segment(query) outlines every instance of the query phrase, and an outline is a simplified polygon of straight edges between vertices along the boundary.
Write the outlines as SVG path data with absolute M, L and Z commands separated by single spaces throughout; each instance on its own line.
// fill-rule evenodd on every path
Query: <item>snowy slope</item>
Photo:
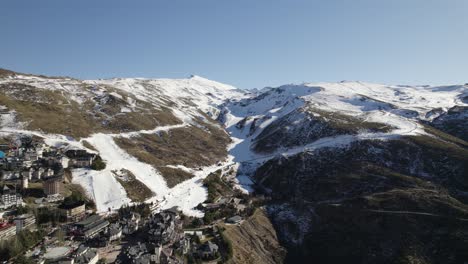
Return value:
M 193 76 L 187 79 L 154 79 L 134 78 L 84 81 L 85 83 L 98 86 L 109 86 L 117 89 L 121 91 L 135 95 L 140 100 L 151 103 L 156 107 L 165 106 L 169 103 L 176 105 L 171 107 L 177 109 L 176 114 L 180 119 L 186 119 L 185 114 L 197 115 L 197 110 L 192 108 L 194 105 L 203 112 L 215 117 L 218 113 L 217 106 L 223 103 L 224 100 L 235 97 L 242 97 L 245 93 L 231 86 L 213 81 L 197 76 Z
M 59 91 L 71 102 L 83 105 L 90 100 L 97 101 L 96 109 L 102 107 L 111 100 L 117 101 L 121 114 L 133 113 L 143 107 L 151 110 L 170 111 L 180 122 L 175 125 L 163 125 L 148 129 L 120 132 L 97 132 L 78 140 L 61 135 L 28 130 L 26 124 L 18 122 L 14 109 L 6 109 L 0 116 L 1 134 L 28 133 L 44 137 L 47 144 L 79 148 L 84 148 L 83 141 L 90 143 L 107 163 L 107 168 L 101 172 L 79 169 L 73 171 L 74 182 L 81 184 L 96 203 L 99 211 L 105 211 L 109 208 L 117 208 L 130 201 L 121 185 L 113 176 L 112 170 L 127 169 L 154 192 L 154 197 L 149 201 L 157 201 L 164 208 L 176 205 L 181 207 L 186 214 L 200 216 L 200 212 L 192 209 L 206 198 L 206 191 L 202 185 L 202 179 L 212 172 L 233 165 L 239 169 L 236 180 L 247 185 L 252 184 L 248 176 L 262 163 L 279 155 L 289 156 L 306 151 L 324 147 L 345 147 L 354 141 L 367 139 L 390 140 L 405 135 L 416 135 L 425 133 L 421 120 L 431 121 L 442 115 L 455 106 L 467 106 L 467 86 L 394 86 L 357 82 L 326 83 L 287 85 L 247 93 L 234 87 L 196 76 L 185 79 L 165 79 L 119 78 L 104 80 L 90 80 L 82 81 L 70 78 L 53 78 L 18 74 L 0 79 L 0 85 L 22 84 L 42 90 Z M 114 138 L 130 138 L 145 134 L 153 134 L 173 129 L 199 125 L 196 121 L 214 122 L 206 118 L 205 114 L 222 122 L 232 139 L 232 143 L 228 146 L 229 156 L 222 164 L 205 167 L 200 170 L 193 168 L 186 168 L 179 164 L 170 165 L 190 173 L 195 176 L 169 189 L 157 168 L 139 161 L 115 144 Z M 311 141 L 301 141 L 300 145 L 280 146 L 270 153 L 256 153 L 252 147 L 260 135 L 267 136 L 276 129 L 279 122 L 286 119 L 287 123 L 280 123 L 286 137 L 302 137 L 301 133 L 310 133 L 309 127 L 320 128 L 320 124 L 315 121 L 326 122 L 337 121 L 335 114 L 350 117 L 351 125 L 371 123 L 380 123 L 392 129 L 385 131 L 372 131 L 358 128 L 354 133 L 341 133 L 316 137 Z M 315 118 L 303 118 L 309 115 Z
M 73 182 L 80 184 L 95 201 L 98 211 L 106 211 L 110 208 L 115 209 L 131 202 L 124 189 L 114 177 L 113 171 L 123 169 L 130 171 L 140 181 L 147 186 L 155 194 L 149 201 L 160 203 L 162 208 L 177 205 L 188 215 L 201 215 L 198 211 L 192 209 L 206 199 L 206 192 L 201 180 L 213 171 L 223 167 L 215 165 L 200 169 L 190 168 L 183 168 L 195 177 L 170 189 L 156 167 L 142 162 L 127 153 L 114 142 L 114 137 L 130 138 L 146 134 L 157 134 L 161 132 L 168 132 L 172 129 L 179 129 L 188 128 L 192 125 L 200 127 L 200 120 L 207 123 L 215 121 L 206 118 L 205 114 L 215 119 L 219 113 L 217 106 L 232 97 L 239 98 L 244 96 L 244 92 L 233 87 L 196 76 L 185 79 L 150 79 L 134 78 L 84 81 L 68 78 L 53 78 L 19 74 L 0 79 L 0 83 L 4 88 L 4 94 L 16 100 L 31 99 L 21 97 L 21 91 L 52 91 L 61 93 L 69 101 L 63 103 L 84 105 L 90 101 L 97 101 L 95 109 L 104 107 L 111 99 L 119 103 L 123 114 L 136 111 L 143 107 L 155 110 L 169 111 L 179 120 L 179 124 L 159 126 L 152 129 L 107 133 L 99 132 L 77 140 L 63 135 L 47 133 L 40 131 L 29 130 L 21 123 L 16 120 L 16 114 L 14 110 L 4 108 L 0 118 L 2 135 L 17 133 L 31 134 L 44 138 L 47 144 L 59 147 L 85 149 L 82 143 L 85 141 L 94 147 L 107 165 L 103 171 L 96 171 L 85 169 L 76 169 L 72 170 Z M 8 86 L 20 87 L 13 93 L 9 94 Z M 176 168 L 181 164 L 173 164 Z
M 224 106 L 223 119 L 228 130 L 235 141 L 230 147 L 230 153 L 235 161 L 244 164 L 238 169 L 242 179 L 246 178 L 245 174 L 250 174 L 263 162 L 279 155 L 291 155 L 321 147 L 345 147 L 354 141 L 367 139 L 390 140 L 405 135 L 426 134 L 420 121 L 425 120 L 429 121 L 446 112 L 454 106 L 466 106 L 465 96 L 468 90 L 468 86 L 392 86 L 359 82 L 342 82 L 338 83 L 307 83 L 300 85 L 287 85 L 274 88 L 267 88 L 249 98 L 233 101 Z M 272 153 L 256 153 L 253 149 L 254 144 L 260 134 L 271 134 L 279 128 L 274 125 L 279 121 L 287 117 L 290 125 L 282 125 L 281 129 L 292 132 L 286 136 L 293 138 L 304 136 L 293 132 L 299 130 L 291 128 L 301 126 L 306 120 L 301 112 L 306 112 L 325 121 L 336 121 L 333 115 L 348 116 L 352 121 L 349 126 L 359 126 L 372 123 L 379 123 L 393 129 L 387 132 L 371 132 L 364 130 L 356 134 L 346 134 L 321 138 L 303 145 L 292 147 L 283 147 Z M 295 112 L 294 117 L 289 116 Z

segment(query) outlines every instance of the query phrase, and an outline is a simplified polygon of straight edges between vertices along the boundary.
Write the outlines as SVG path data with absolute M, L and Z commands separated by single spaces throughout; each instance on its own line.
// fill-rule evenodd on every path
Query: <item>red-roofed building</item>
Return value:
M 4 222 L 0 222 L 0 241 L 8 239 L 16 235 L 16 228 L 15 224 Z

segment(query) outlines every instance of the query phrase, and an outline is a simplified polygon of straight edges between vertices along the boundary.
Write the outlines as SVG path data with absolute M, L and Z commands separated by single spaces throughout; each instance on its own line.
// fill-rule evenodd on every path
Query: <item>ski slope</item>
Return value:
M 289 156 L 323 147 L 347 147 L 350 143 L 360 140 L 389 140 L 398 138 L 402 136 L 427 134 L 419 122 L 423 120 L 431 120 L 438 115 L 429 114 L 433 109 L 439 109 L 443 112 L 452 107 L 459 105 L 467 105 L 460 99 L 468 94 L 468 86 L 442 86 L 438 87 L 422 86 L 391 86 L 359 82 L 342 82 L 338 83 L 307 83 L 299 85 L 286 85 L 275 88 L 267 88 L 252 97 L 229 102 L 225 107 L 225 125 L 234 141 L 229 147 L 229 153 L 233 160 L 241 165 L 239 169 L 239 187 L 248 192 L 251 183 L 247 177 L 254 172 L 257 167 L 268 160 L 278 156 Z M 269 126 L 272 122 L 298 109 L 303 109 L 319 117 L 321 112 L 336 113 L 349 116 L 365 122 L 381 123 L 394 129 L 385 133 L 381 132 L 373 133 L 364 130 L 356 135 L 343 135 L 321 138 L 306 145 L 289 148 L 283 148 L 268 154 L 259 154 L 252 151 L 252 143 L 263 130 L 270 129 Z M 253 126 L 255 121 L 255 132 L 248 128 Z M 293 122 L 301 122 L 300 119 Z
M 279 155 L 288 156 L 325 147 L 342 148 L 357 140 L 391 140 L 406 135 L 419 135 L 425 132 L 419 120 L 431 120 L 453 106 L 466 105 L 467 87 L 462 85 L 444 86 L 407 86 L 375 84 L 362 82 L 316 83 L 292 84 L 250 92 L 243 91 L 231 86 L 196 76 L 185 79 L 118 78 L 103 80 L 90 80 L 82 81 L 70 78 L 51 78 L 18 74 L 17 76 L 0 79 L 0 83 L 21 83 L 41 89 L 57 91 L 67 95 L 68 100 L 81 104 L 94 97 L 104 101 L 110 95 L 116 98 L 126 99 L 126 104 L 119 110 L 123 113 L 135 111 L 140 107 L 136 100 L 148 103 L 156 110 L 170 111 L 182 122 L 177 125 L 159 126 L 152 129 L 118 133 L 97 133 L 82 139 L 76 140 L 59 135 L 26 130 L 27 124 L 17 122 L 15 113 L 12 109 L 0 115 L 0 134 L 24 133 L 43 137 L 48 145 L 66 148 L 75 148 L 86 149 L 82 142 L 88 141 L 107 163 L 106 169 L 99 171 L 80 169 L 73 169 L 73 182 L 82 185 L 90 197 L 95 200 L 98 211 L 103 212 L 109 209 L 116 209 L 131 202 L 124 189 L 114 177 L 112 170 L 128 169 L 135 177 L 153 191 L 154 195 L 148 202 L 157 202 L 162 209 L 177 206 L 186 214 L 200 217 L 202 213 L 194 209 L 198 204 L 204 202 L 207 196 L 202 180 L 212 172 L 230 166 L 238 169 L 237 176 L 239 188 L 250 192 L 252 183 L 249 176 L 260 164 Z M 170 165 L 190 173 L 195 176 L 169 189 L 157 168 L 140 161 L 123 150 L 113 141 L 115 137 L 131 138 L 144 134 L 152 134 L 198 124 L 193 120 L 202 119 L 206 122 L 212 122 L 204 114 L 220 120 L 232 138 L 232 142 L 228 147 L 229 155 L 224 163 L 199 169 L 185 167 L 180 164 Z M 357 134 L 323 137 L 304 145 L 278 149 L 274 153 L 259 154 L 252 151 L 252 144 L 262 131 L 271 129 L 271 124 L 288 114 L 301 108 L 317 116 L 323 113 L 337 113 L 350 116 L 364 122 L 372 122 L 386 124 L 393 129 L 387 132 L 377 132 L 361 131 Z M 302 119 L 292 121 L 300 123 Z

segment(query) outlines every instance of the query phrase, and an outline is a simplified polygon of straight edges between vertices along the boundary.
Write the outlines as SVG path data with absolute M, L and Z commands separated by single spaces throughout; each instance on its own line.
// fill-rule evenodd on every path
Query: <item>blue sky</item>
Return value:
M 81 1 L 45 0 L 3 0 L 0 9 L 0 67 L 23 72 L 51 75 L 64 75 L 83 78 L 138 77 L 157 77 L 180 78 L 195 74 L 243 88 L 275 86 L 287 83 L 351 80 L 401 84 L 447 84 L 468 82 L 468 1 L 462 0 L 325 0 L 321 1 L 305 0 L 239 0 L 235 1 L 209 0 L 122 1 L 118 0 Z

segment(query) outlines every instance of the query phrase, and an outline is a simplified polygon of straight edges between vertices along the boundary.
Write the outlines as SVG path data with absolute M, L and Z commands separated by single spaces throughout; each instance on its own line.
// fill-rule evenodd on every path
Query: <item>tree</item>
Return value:
M 63 243 L 65 240 L 65 232 L 61 229 L 63 228 L 59 228 L 55 233 L 55 236 L 60 243 Z
M 27 257 L 23 255 L 19 255 L 15 260 L 14 263 L 21 264 L 32 264 L 35 262 L 32 259 Z
M 200 218 L 194 218 L 191 223 L 191 226 L 194 227 L 199 227 L 203 225 L 204 223 L 202 219 Z
M 17 209 L 17 214 L 20 215 L 28 213 L 30 208 L 27 206 L 18 206 Z
M 91 169 L 96 170 L 102 170 L 106 168 L 106 164 L 98 154 L 94 160 L 91 166 Z

